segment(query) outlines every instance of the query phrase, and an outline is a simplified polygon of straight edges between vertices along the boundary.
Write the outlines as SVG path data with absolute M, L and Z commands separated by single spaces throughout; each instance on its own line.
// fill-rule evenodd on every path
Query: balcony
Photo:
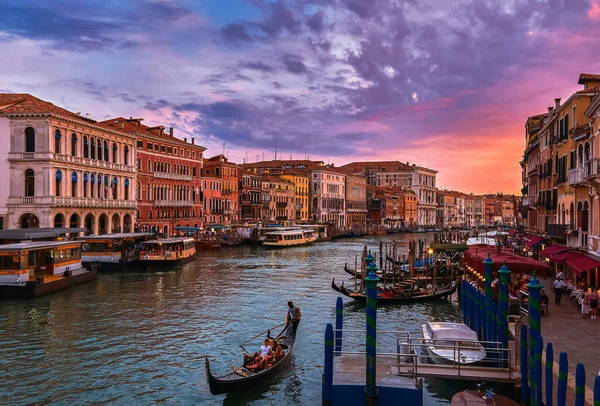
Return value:
M 585 171 L 585 179 L 596 177 L 600 176 L 600 158 L 593 158 L 585 163 L 584 165 Z
M 297 204 L 295 207 L 295 208 L 297 211 L 301 211 L 303 209 L 303 205 L 301 204 Z
M 554 238 L 563 239 L 564 241 L 567 237 L 567 233 L 573 227 L 569 224 L 548 224 L 547 230 L 546 230 L 548 235 Z
M 38 205 L 58 207 L 87 207 L 110 208 L 137 208 L 137 200 L 104 199 L 77 197 L 47 196 L 21 197 L 8 197 L 8 206 L 33 205 Z
M 224 214 L 224 210 L 222 209 L 212 209 L 214 210 L 209 210 L 210 214 Z
M 538 166 L 536 165 L 530 165 L 527 172 L 528 176 L 530 176 L 536 174 L 537 174 L 538 170 Z
M 584 179 L 584 171 L 580 168 L 572 168 L 574 169 L 569 169 L 568 174 L 568 184 L 571 185 L 575 185 L 583 183 Z
M 154 207 L 191 207 L 194 203 L 190 200 L 156 200 L 152 203 Z
M 286 208 L 288 205 L 288 203 L 286 202 L 277 202 L 276 205 L 277 208 Z
M 523 207 L 537 207 L 538 205 L 538 196 L 524 196 L 523 199 Z
M 165 179 L 178 180 L 191 181 L 193 176 L 189 175 L 175 174 L 163 172 L 154 172 L 154 177 L 157 178 Z

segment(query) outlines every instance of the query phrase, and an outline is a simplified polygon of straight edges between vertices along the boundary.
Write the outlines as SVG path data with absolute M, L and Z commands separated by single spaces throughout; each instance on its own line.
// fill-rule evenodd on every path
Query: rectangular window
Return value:
M 137 148 L 143 149 L 143 141 L 139 140 L 137 142 Z
M 158 144 L 154 144 L 154 151 L 158 152 L 158 149 L 159 145 Z
M 192 158 L 196 158 L 196 153 L 194 150 L 192 153 Z
M 167 153 L 170 154 L 172 154 L 173 149 L 170 147 L 167 148 Z
M 180 156 L 184 156 L 184 151 L 182 148 L 180 151 Z
M 153 147 L 153 144 L 149 142 L 147 144 L 147 150 L 152 151 Z
M 166 147 L 163 145 L 161 145 L 160 148 L 160 152 L 162 153 L 166 153 Z
M 190 156 L 190 152 L 191 151 L 187 150 L 186 155 L 189 159 Z
M 178 154 L 178 149 L 176 148 L 173 149 L 173 154 L 176 155 Z

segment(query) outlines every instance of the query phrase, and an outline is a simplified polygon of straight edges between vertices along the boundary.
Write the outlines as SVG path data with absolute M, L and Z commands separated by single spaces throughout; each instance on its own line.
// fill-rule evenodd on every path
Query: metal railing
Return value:
M 574 169 L 569 169 L 568 174 L 568 184 L 571 185 L 582 183 L 584 179 L 584 171 L 580 168 L 572 168 Z

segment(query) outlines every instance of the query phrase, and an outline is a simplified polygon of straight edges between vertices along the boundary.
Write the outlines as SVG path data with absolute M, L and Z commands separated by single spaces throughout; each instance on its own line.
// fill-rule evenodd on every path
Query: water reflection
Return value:
M 176 405 L 202 404 L 251 405 L 275 404 L 286 405 L 319 404 L 321 399 L 322 347 L 325 323 L 334 321 L 336 294 L 330 287 L 332 278 L 354 283 L 343 270 L 344 262 L 352 263 L 365 243 L 375 249 L 380 239 L 371 237 L 280 250 L 255 247 L 241 247 L 200 253 L 194 261 L 170 269 L 130 270 L 99 275 L 98 280 L 63 292 L 30 301 L 10 301 L 0 305 L 0 368 L 3 372 L 3 394 L 14 404 L 48 403 L 53 404 L 123 403 L 144 404 L 162 401 Z M 240 395 L 210 396 L 205 378 L 203 356 L 213 356 L 211 365 L 216 375 L 241 362 L 240 344 L 256 333 L 285 321 L 288 299 L 293 301 L 302 309 L 303 317 L 291 362 L 282 374 L 270 384 L 261 385 Z M 422 323 L 431 318 L 450 321 L 459 319 L 459 309 L 454 299 L 447 301 L 380 308 L 378 322 L 379 329 L 417 331 Z M 344 299 L 345 329 L 363 329 L 365 324 L 364 305 Z M 445 403 L 455 390 L 453 384 L 432 380 L 428 404 Z M 403 245 L 399 255 L 407 254 L 407 236 L 400 235 Z

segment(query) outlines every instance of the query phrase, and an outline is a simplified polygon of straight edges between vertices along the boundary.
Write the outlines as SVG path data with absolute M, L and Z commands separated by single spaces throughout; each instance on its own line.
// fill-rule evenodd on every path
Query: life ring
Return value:
M 144 258 L 146 260 L 148 260 L 150 258 L 149 255 L 145 255 Z

